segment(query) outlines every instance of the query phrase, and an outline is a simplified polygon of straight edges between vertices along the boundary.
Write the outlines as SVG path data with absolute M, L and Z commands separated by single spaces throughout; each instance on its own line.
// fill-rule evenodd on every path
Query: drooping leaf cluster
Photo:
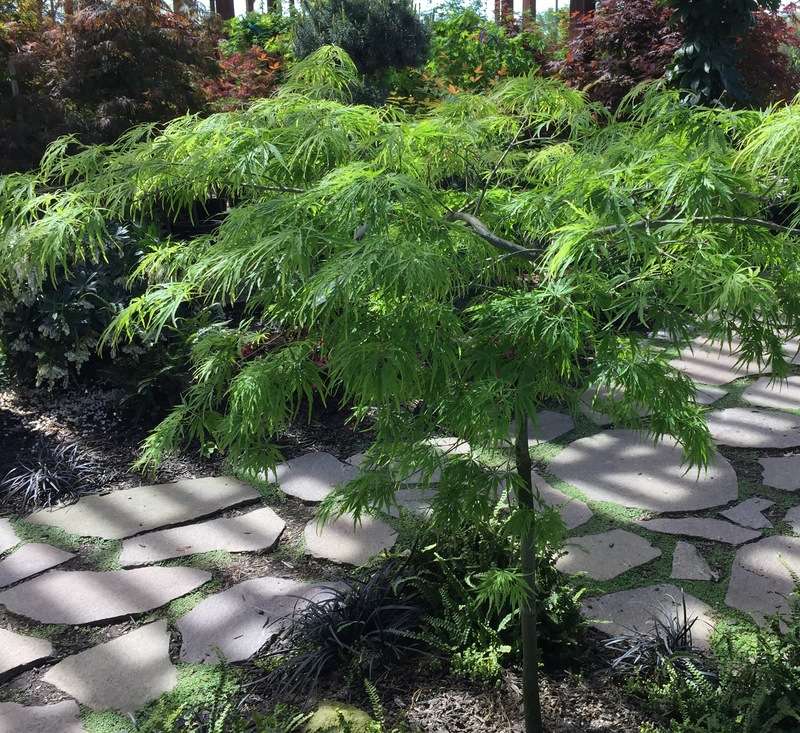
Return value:
M 650 87 L 624 103 L 618 119 L 559 82 L 533 75 L 509 79 L 486 95 L 459 94 L 417 117 L 398 110 L 347 104 L 349 92 L 358 82 L 352 61 L 338 49 L 326 47 L 297 65 L 277 95 L 239 111 L 177 118 L 161 131 L 142 126 L 111 145 L 70 151 L 69 140 L 52 145 L 38 172 L 0 179 L 0 270 L 5 278 L 45 278 L 56 269 L 107 256 L 108 229 L 121 221 L 191 216 L 202 220 L 205 202 L 227 202 L 227 208 L 194 236 L 165 238 L 146 251 L 132 278 L 148 287 L 121 312 L 105 337 L 109 345 L 135 334 L 191 329 L 189 308 L 205 308 L 211 323 L 190 333 L 192 387 L 144 445 L 143 465 L 153 466 L 190 441 L 215 446 L 238 463 L 260 468 L 280 458 L 270 440 L 315 400 L 334 395 L 352 408 L 354 419 L 372 415 L 376 440 L 360 477 L 349 485 L 338 508 L 358 513 L 367 505 L 388 506 L 404 472 L 441 473 L 433 515 L 486 514 L 512 477 L 506 467 L 486 466 L 479 450 L 506 439 L 511 419 L 554 401 L 573 403 L 589 382 L 625 390 L 625 405 L 640 404 L 652 410 L 651 432 L 674 435 L 695 463 L 709 459 L 708 433 L 691 385 L 644 336 L 663 329 L 679 344 L 700 330 L 741 343 L 743 357 L 773 361 L 773 372 L 785 375 L 782 340 L 800 332 L 800 283 L 796 256 L 800 195 L 800 103 L 762 112 L 684 107 L 677 93 Z M 468 441 L 476 450 L 464 455 L 430 439 L 443 433 Z M 780 201 L 783 220 L 772 214 Z

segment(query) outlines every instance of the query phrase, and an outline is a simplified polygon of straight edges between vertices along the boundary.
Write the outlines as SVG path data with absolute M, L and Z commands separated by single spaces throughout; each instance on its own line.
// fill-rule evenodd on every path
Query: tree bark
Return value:
M 223 20 L 229 20 L 235 17 L 234 3 L 233 0 L 216 0 L 216 11 Z
M 536 7 L 536 0 L 522 0 L 522 6 L 523 24 L 525 24 L 536 17 L 537 10 Z
M 246 0 L 246 13 L 250 13 L 254 12 L 255 4 L 255 0 Z
M 502 0 L 494 0 L 494 19 L 497 24 L 500 24 L 502 19 Z
M 74 14 L 74 0 L 64 0 L 63 9 L 65 18 L 69 17 Z
M 518 504 L 527 514 L 520 542 L 521 563 L 523 575 L 530 588 L 530 592 L 522 605 L 520 613 L 523 659 L 523 701 L 526 733 L 543 733 L 539 687 L 539 647 L 536 602 L 536 545 L 535 506 L 531 471 L 532 465 L 528 442 L 528 415 L 521 411 L 517 415 L 517 431 L 515 443 L 516 470 L 521 480 L 517 495 Z
M 514 16 L 513 4 L 513 0 L 501 0 L 501 22 L 504 24 L 509 24 L 513 22 Z

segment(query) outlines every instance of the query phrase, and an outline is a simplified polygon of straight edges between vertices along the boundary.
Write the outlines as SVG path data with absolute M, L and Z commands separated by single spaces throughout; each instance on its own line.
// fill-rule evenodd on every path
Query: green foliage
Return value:
M 672 719 L 667 730 L 673 733 L 788 733 L 800 727 L 800 600 L 796 592 L 790 598 L 790 612 L 785 618 L 774 617 L 763 627 L 748 633 L 744 639 L 728 633 L 718 635 L 715 641 L 713 658 L 715 674 L 711 675 L 691 662 L 681 665 L 672 661 L 661 667 L 655 676 L 632 681 L 631 686 L 646 696 L 649 702 Z
M 460 9 L 433 21 L 430 58 L 426 65 L 426 72 L 433 82 L 468 90 L 483 90 L 506 77 L 526 74 L 542 65 L 546 59 L 546 42 L 543 34 L 537 25 L 531 24 L 522 28 L 497 24 L 487 20 L 473 9 Z
M 297 18 L 294 30 L 294 47 L 297 58 L 301 60 L 325 44 L 340 46 L 352 59 L 362 74 L 376 77 L 391 69 L 417 66 L 424 61 L 428 47 L 428 33 L 408 0 L 303 0 L 304 13 Z
M 229 56 L 239 52 L 245 52 L 255 46 L 273 54 L 279 54 L 285 58 L 291 54 L 291 31 L 293 23 L 293 17 L 277 12 L 258 13 L 252 12 L 236 17 L 225 22 L 224 29 L 225 38 L 219 44 L 224 54 Z

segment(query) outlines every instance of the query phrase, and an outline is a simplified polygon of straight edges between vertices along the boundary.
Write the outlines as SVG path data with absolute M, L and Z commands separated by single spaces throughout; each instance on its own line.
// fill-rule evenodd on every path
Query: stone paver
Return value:
M 783 351 L 785 358 L 793 364 L 800 364 L 800 337 L 796 337 L 789 340 L 783 345 Z
M 275 546 L 285 528 L 285 523 L 271 508 L 261 508 L 238 516 L 216 519 L 196 524 L 158 531 L 127 539 L 123 543 L 119 562 L 124 567 L 148 564 L 162 560 L 217 550 L 232 552 L 251 552 L 270 549 Z
M 775 535 L 745 546 L 739 549 L 734 560 L 727 594 L 725 600 L 727 605 L 750 614 L 759 623 L 763 623 L 765 618 L 778 612 L 785 613 L 788 609 L 788 598 L 795 588 L 792 573 L 800 576 L 800 537 L 777 536 Z
M 44 675 L 43 680 L 55 686 L 94 710 L 112 710 L 131 713 L 174 688 L 177 682 L 177 669 L 169 659 L 169 637 L 166 620 L 161 620 L 140 627 L 121 636 L 66 658 L 54 666 Z
M 794 506 L 787 511 L 783 521 L 789 525 L 794 533 L 800 534 L 800 506 Z
M 6 629 L 0 628 L 0 681 L 11 677 L 37 662 L 47 659 L 53 655 L 53 648 L 51 643 L 47 640 L 19 634 Z
M 685 541 L 677 541 L 673 556 L 673 563 L 670 577 L 674 579 L 687 580 L 697 580 L 708 581 L 717 579 L 717 575 L 712 571 L 707 562 L 701 555 L 694 545 Z
M 768 377 L 761 378 L 745 389 L 742 395 L 743 400 L 753 405 L 770 408 L 793 411 L 800 410 L 800 376 L 791 376 L 784 380 L 773 380 Z
M 566 574 L 586 573 L 590 577 L 596 580 L 608 580 L 614 578 L 631 569 L 649 562 L 662 554 L 660 550 L 638 535 L 621 529 L 596 534 L 569 538 L 564 547 L 565 553 L 556 562 L 557 569 Z
M 10 520 L 4 518 L 0 518 L 0 553 L 3 553 L 17 545 L 20 541 L 16 535 Z
M 707 424 L 712 437 L 718 444 L 743 448 L 786 448 L 800 445 L 800 416 L 788 413 L 760 409 L 740 408 L 731 408 L 709 413 L 707 417 Z
M 329 453 L 321 452 L 314 452 L 290 460 L 277 466 L 266 474 L 268 480 L 279 484 L 281 491 L 307 502 L 319 502 L 326 498 L 338 485 L 353 479 L 357 472 L 354 467 L 340 461 Z
M 73 554 L 43 543 L 29 543 L 21 546 L 11 554 L 0 562 L 0 587 L 4 587 L 63 563 L 75 556 Z
M 147 567 L 118 571 L 64 571 L 54 570 L 0 593 L 0 603 L 13 613 L 45 623 L 60 624 L 82 624 L 114 619 L 153 610 L 201 586 L 211 578 L 210 573 L 198 569 L 182 567 Z
M 586 503 L 569 496 L 554 488 L 540 476 L 532 471 L 532 481 L 544 505 L 557 509 L 567 529 L 574 529 L 589 521 L 593 515 Z
M 586 599 L 582 605 L 583 615 L 590 620 L 591 625 L 611 636 L 631 634 L 633 630 L 647 634 L 653 633 L 656 618 L 665 619 L 676 615 L 675 603 L 679 606 L 679 618 L 683 621 L 683 613 L 681 589 L 670 583 L 651 586 L 616 592 L 603 596 Z M 704 602 L 689 594 L 684 594 L 688 619 L 697 618 L 692 628 L 693 641 L 695 648 L 708 649 L 713 626 L 712 609 Z
M 396 542 L 397 534 L 390 526 L 378 519 L 368 516 L 362 516 L 360 522 L 354 525 L 353 517 L 345 514 L 329 522 L 320 528 L 316 519 L 309 520 L 304 531 L 306 552 L 312 556 L 330 560 L 334 562 L 355 565 L 361 565 L 380 553 L 391 548 Z
M 450 457 L 460 455 L 466 455 L 470 453 L 471 447 L 469 443 L 461 439 L 454 437 L 440 437 L 438 438 L 431 438 L 426 441 L 442 458 L 441 465 Z M 411 485 L 415 485 L 423 483 L 428 484 L 434 484 L 439 482 L 441 478 L 441 468 L 435 468 L 426 479 L 423 469 L 421 469 L 404 476 L 398 471 L 397 480 L 404 484 Z
M 528 428 L 529 444 L 533 446 L 541 443 L 550 441 L 574 429 L 575 425 L 574 420 L 569 415 L 549 410 L 542 410 L 537 413 L 535 418 L 528 418 Z M 516 423 L 512 421 L 509 431 L 509 439 L 513 441 L 516 435 Z
M 685 374 L 695 381 L 707 385 L 722 385 L 746 375 L 764 373 L 768 371 L 768 367 L 751 362 L 741 364 L 735 341 L 733 351 L 728 344 L 720 341 L 709 341 L 703 338 L 693 339 L 688 348 L 682 350 L 678 359 L 670 361 L 671 365 Z
M 658 518 L 650 520 L 638 521 L 637 524 L 651 531 L 669 534 L 696 537 L 729 544 L 736 545 L 748 542 L 761 536 L 761 531 L 746 528 L 723 520 L 687 517 L 674 519 L 666 518 Z
M 769 528 L 773 526 L 771 522 L 761 513 L 775 503 L 763 497 L 752 497 L 729 509 L 719 512 L 725 518 L 742 526 L 754 529 L 760 529 Z
M 66 700 L 54 704 L 41 706 L 26 706 L 10 702 L 0 703 L 0 733 L 86 733 L 81 723 L 79 706 L 73 701 Z
M 613 502 L 624 506 L 646 509 L 658 512 L 695 510 L 727 504 L 737 497 L 738 488 L 736 475 L 728 460 L 717 454 L 707 472 L 687 471 L 682 449 L 670 440 L 663 439 L 655 443 L 643 433 L 629 430 L 611 430 L 578 440 L 570 444 L 551 461 L 549 468 L 556 476 L 578 488 L 592 500 Z
M 412 487 L 414 488 L 399 489 L 395 492 L 394 497 L 395 506 L 390 507 L 388 514 L 392 516 L 399 516 L 401 509 L 408 511 L 409 513 L 421 516 L 425 516 L 429 514 L 431 510 L 431 503 L 437 493 L 437 488 Z
M 176 625 L 182 636 L 180 659 L 185 662 L 216 664 L 222 659 L 232 662 L 248 659 L 286 626 L 294 612 L 300 610 L 308 601 L 324 598 L 327 592 L 322 586 L 276 577 L 261 577 L 242 582 L 203 600 L 186 614 L 177 620 Z
M 621 387 L 611 390 L 604 387 L 599 388 L 589 387 L 582 395 L 580 399 L 580 408 L 582 413 L 598 426 L 606 426 L 611 424 L 615 421 L 610 415 L 596 410 L 593 405 L 596 394 L 600 401 L 620 402 L 624 397 L 624 391 Z M 650 413 L 645 407 L 637 407 L 633 413 L 639 417 L 647 417 Z
M 174 483 L 119 490 L 107 494 L 86 496 L 71 505 L 51 510 L 40 510 L 26 517 L 26 521 L 35 524 L 58 527 L 72 534 L 110 539 L 119 539 L 155 529 L 179 524 L 210 515 L 222 510 L 257 500 L 261 497 L 252 486 L 232 478 L 222 477 L 182 480 Z
M 800 455 L 779 457 L 763 457 L 758 460 L 763 468 L 763 484 L 781 490 L 792 492 L 800 489 Z
M 595 410 L 592 405 L 597 390 L 590 388 L 583 393 L 580 403 L 580 410 L 593 422 L 599 426 L 604 427 L 612 424 L 615 420 L 609 415 Z M 695 401 L 701 405 L 710 405 L 728 394 L 726 390 L 719 387 L 697 383 Z M 624 393 L 621 388 L 611 391 L 605 388 L 598 391 L 602 399 L 617 401 L 621 400 Z M 641 418 L 647 417 L 652 413 L 644 407 L 638 407 L 633 414 Z

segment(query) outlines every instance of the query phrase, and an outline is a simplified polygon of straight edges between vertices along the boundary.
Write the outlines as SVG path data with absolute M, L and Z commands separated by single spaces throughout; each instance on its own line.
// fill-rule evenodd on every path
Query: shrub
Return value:
M 585 14 L 575 21 L 566 59 L 555 65 L 561 77 L 572 85 L 585 90 L 591 98 L 615 109 L 623 97 L 638 83 L 663 77 L 683 39 L 680 32 L 670 26 L 671 11 L 656 0 L 608 0 L 593 13 Z
M 244 51 L 235 51 L 231 55 L 222 57 L 219 62 L 220 72 L 218 76 L 204 83 L 203 89 L 210 106 L 216 110 L 231 110 L 250 100 L 267 97 L 274 92 L 281 78 L 284 66 L 282 57 L 254 46 Z
M 360 73 L 372 77 L 379 77 L 387 70 L 418 66 L 426 59 L 429 43 L 428 31 L 420 20 L 409 0 L 307 0 L 303 2 L 304 12 L 296 21 L 294 47 L 297 58 L 305 58 L 323 45 L 335 45 L 345 50 L 356 65 Z
M 75 444 L 56 444 L 49 438 L 43 437 L 38 440 L 29 454 L 21 457 L 18 465 L 10 470 L 0 483 L 0 496 L 4 505 L 15 506 L 28 511 L 76 500 L 83 494 L 91 492 L 95 487 L 93 465 L 89 456 Z
M 650 703 L 671 719 L 668 730 L 672 733 L 791 733 L 800 729 L 800 597 L 796 591 L 790 598 L 790 609 L 787 616 L 770 618 L 764 626 L 754 631 L 735 634 L 731 628 L 716 635 L 713 647 L 712 675 L 691 663 L 682 665 L 669 661 L 650 676 L 631 680 L 631 687 L 646 696 Z
M 668 71 L 677 83 L 691 84 L 696 75 L 692 72 L 678 73 L 672 67 L 676 52 L 688 43 L 687 26 L 673 23 L 674 16 L 668 6 L 658 0 L 607 0 L 593 13 L 585 14 L 575 21 L 566 60 L 554 65 L 561 77 L 572 85 L 585 90 L 590 97 L 612 108 L 616 107 L 624 95 L 640 82 L 662 78 Z M 800 38 L 790 18 L 790 7 L 787 15 L 761 10 L 754 13 L 753 24 L 738 39 L 735 51 L 739 82 L 730 81 L 729 97 L 735 87 L 738 91 L 732 99 L 760 105 L 793 98 L 800 89 L 800 72 L 787 51 L 800 48 Z M 695 101 L 710 101 L 727 87 L 720 82 L 720 86 L 695 95 Z
M 291 51 L 291 30 L 293 23 L 292 17 L 283 15 L 278 12 L 257 13 L 251 12 L 243 16 L 237 17 L 225 22 L 223 30 L 225 37 L 220 43 L 220 47 L 224 54 L 229 56 L 238 52 L 245 52 L 255 46 L 271 53 L 286 57 Z
M 547 61 L 545 38 L 536 26 L 524 29 L 513 23 L 500 25 L 486 20 L 473 9 L 464 9 L 435 20 L 432 25 L 431 57 L 426 66 L 427 75 L 460 89 L 475 90 L 484 89 L 504 77 L 523 75 Z
M 280 664 L 267 676 L 266 685 L 290 694 L 307 693 L 313 690 L 324 676 L 334 670 L 343 671 L 355 679 L 372 678 L 385 668 L 386 664 L 398 661 L 422 646 L 414 633 L 424 612 L 405 569 L 405 562 L 390 560 L 365 577 L 354 577 L 344 583 L 326 589 L 324 598 L 312 602 L 297 613 L 277 644 L 281 658 Z

